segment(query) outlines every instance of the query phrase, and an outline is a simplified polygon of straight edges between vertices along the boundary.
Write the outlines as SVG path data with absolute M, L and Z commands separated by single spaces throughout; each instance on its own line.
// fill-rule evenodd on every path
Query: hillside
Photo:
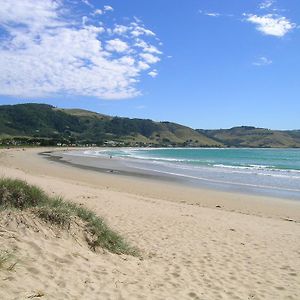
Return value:
M 41 145 L 50 145 L 65 144 L 84 145 L 88 144 L 103 145 L 146 146 L 195 146 L 200 147 L 223 146 L 223 144 L 216 141 L 199 132 L 185 126 L 168 122 L 155 122 L 151 120 L 122 118 L 118 117 L 112 117 L 97 113 L 79 109 L 60 109 L 49 105 L 41 104 L 20 104 L 18 105 L 6 105 L 0 106 L 0 135 L 5 144 L 13 139 L 13 143 L 19 144 L 26 143 L 35 143 Z
M 300 147 L 300 130 L 286 131 L 273 130 L 244 126 L 229 129 L 209 130 L 199 129 L 195 130 L 179 124 L 168 122 L 156 122 L 146 119 L 133 119 L 117 117 L 113 117 L 90 111 L 79 109 L 63 109 L 44 104 L 20 104 L 16 105 L 0 105 L 0 144 L 5 145 L 24 145 L 28 144 L 43 145 L 93 145 L 126 146 L 179 147 Z
M 230 129 L 210 130 L 204 130 L 198 129 L 197 131 L 229 147 L 280 147 L 278 148 L 287 147 L 300 147 L 300 130 L 287 131 L 271 130 L 262 128 L 258 128 L 247 126 L 243 126 L 239 127 L 234 127 Z

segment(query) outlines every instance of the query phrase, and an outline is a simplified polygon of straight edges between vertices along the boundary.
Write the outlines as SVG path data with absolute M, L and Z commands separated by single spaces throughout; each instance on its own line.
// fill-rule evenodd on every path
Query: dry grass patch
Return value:
M 100 217 L 90 210 L 70 202 L 65 201 L 61 198 L 48 196 L 44 191 L 37 187 L 29 184 L 24 181 L 6 178 L 2 178 L 0 181 L 0 210 L 30 210 L 41 219 L 56 226 L 66 229 L 70 228 L 70 224 L 74 218 L 79 218 L 85 223 L 85 230 L 89 233 L 90 237 L 87 241 L 90 247 L 94 250 L 98 247 L 101 247 L 108 250 L 113 253 L 119 254 L 138 255 L 138 251 L 132 247 L 117 233 L 110 229 Z

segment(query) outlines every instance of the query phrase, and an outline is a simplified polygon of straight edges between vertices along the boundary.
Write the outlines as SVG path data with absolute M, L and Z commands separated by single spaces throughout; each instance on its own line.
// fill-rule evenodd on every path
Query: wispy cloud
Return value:
M 252 63 L 255 66 L 264 66 L 271 65 L 273 63 L 272 60 L 271 60 L 264 56 L 262 56 L 258 58 L 257 59 L 256 61 Z
M 271 7 L 275 2 L 275 0 L 266 0 L 264 1 L 259 4 L 259 8 L 262 9 L 267 9 Z
M 144 72 L 155 64 L 160 61 L 161 52 L 157 47 L 157 43 L 154 32 L 144 26 L 143 22 L 131 22 L 107 26 L 98 20 L 103 12 L 113 11 L 111 5 L 91 10 L 88 18 L 84 15 L 79 15 L 78 11 L 73 11 L 68 1 L 58 0 L 45 0 L 41 1 L 31 0 L 2 0 L 0 8 L 0 27 L 2 31 L 0 38 L 0 95 L 28 97 L 36 97 L 67 94 L 91 96 L 106 99 L 119 99 L 133 97 L 141 93 L 136 85 Z M 89 5 L 89 1 L 82 1 Z
M 104 5 L 103 10 L 106 11 L 113 11 L 114 10 L 113 7 L 112 7 L 108 5 Z
M 104 10 L 102 9 L 98 9 L 94 10 L 95 11 L 91 14 L 94 15 L 103 15 L 104 14 Z
M 148 73 L 149 77 L 150 76 L 153 78 L 157 77 L 158 73 L 156 69 L 153 70 Z
M 113 12 L 114 11 L 113 7 L 106 5 L 101 9 L 98 9 L 100 8 L 94 10 L 92 13 L 92 15 L 101 15 L 105 14 L 109 12 Z
M 112 51 L 121 52 L 125 52 L 130 48 L 127 43 L 119 39 L 115 39 L 111 40 L 108 40 L 106 43 L 106 49 L 109 51 L 114 52 Z
M 88 1 L 90 0 L 81 0 L 83 3 L 92 8 L 93 8 L 93 5 Z
M 219 17 L 221 14 L 220 13 L 212 12 L 208 12 L 204 14 L 207 16 L 214 17 Z
M 135 46 L 142 48 L 144 52 L 159 54 L 162 54 L 162 52 L 156 47 L 145 42 L 145 41 L 138 39 L 137 40 L 137 44 L 136 42 Z
M 258 6 L 258 10 L 264 10 L 265 12 L 264 14 L 244 13 L 242 15 L 242 19 L 238 16 L 231 14 L 224 14 L 217 12 L 202 10 L 198 10 L 198 13 L 205 16 L 217 18 L 218 17 L 234 17 L 240 20 L 249 22 L 256 25 L 256 29 L 265 35 L 269 35 L 279 37 L 283 37 L 294 29 L 298 27 L 296 23 L 293 22 L 286 17 L 281 14 L 287 10 L 283 9 L 276 8 L 276 0 L 265 0 L 260 2 Z
M 159 57 L 154 55 L 150 53 L 140 53 L 140 57 L 142 57 L 145 62 L 149 64 L 154 64 L 160 61 L 160 58 Z
M 244 14 L 245 20 L 256 25 L 256 29 L 266 35 L 269 35 L 278 37 L 282 37 L 286 35 L 286 34 L 298 26 L 296 24 L 291 22 L 290 20 L 283 16 L 275 14 L 268 14 L 260 16 L 253 14 Z
M 220 17 L 221 15 L 220 13 L 216 12 L 211 12 L 200 10 L 198 12 L 203 15 L 211 17 Z

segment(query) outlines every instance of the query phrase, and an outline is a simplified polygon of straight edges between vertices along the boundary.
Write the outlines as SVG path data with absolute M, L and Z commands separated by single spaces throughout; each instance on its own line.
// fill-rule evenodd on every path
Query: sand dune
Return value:
M 267 210 L 268 205 L 259 198 L 244 210 L 235 203 L 226 210 L 217 208 L 203 207 L 208 202 L 202 202 L 198 205 L 190 205 L 190 200 L 197 196 L 193 191 L 186 189 L 186 194 L 176 201 L 167 201 L 167 190 L 157 184 L 156 197 L 147 191 L 147 182 L 139 180 L 140 190 L 133 184 L 122 191 L 125 181 L 113 175 L 107 176 L 86 170 L 76 170 L 71 167 L 47 161 L 36 155 L 37 150 L 17 151 L 2 151 L 0 155 L 1 175 L 25 179 L 44 188 L 47 192 L 62 195 L 68 200 L 83 204 L 92 209 L 105 218 L 108 224 L 123 235 L 131 244 L 141 249 L 142 257 L 120 256 L 105 251 L 98 253 L 91 251 L 76 230 L 77 235 L 52 228 L 28 215 L 2 213 L 0 220 L 0 249 L 13 251 L 14 255 L 11 262 L 18 261 L 13 270 L 0 270 L 0 299 L 200 299 L 300 299 L 300 222 L 290 222 L 282 219 L 288 216 L 298 221 L 299 205 L 290 206 L 284 203 L 274 205 L 276 209 Z M 229 194 L 210 194 L 203 191 L 204 195 L 218 195 L 219 199 L 213 199 L 213 207 L 217 202 L 227 206 Z M 162 197 L 158 197 L 160 187 Z M 262 208 L 256 207 L 262 202 Z M 172 191 L 168 195 L 172 198 Z

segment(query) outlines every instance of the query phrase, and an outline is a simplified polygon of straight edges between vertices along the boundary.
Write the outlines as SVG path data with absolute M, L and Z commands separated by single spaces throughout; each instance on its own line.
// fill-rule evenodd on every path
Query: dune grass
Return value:
M 131 247 L 120 235 L 109 228 L 102 219 L 89 209 L 83 207 L 70 202 L 65 201 L 59 197 L 49 197 L 44 191 L 37 187 L 29 184 L 24 181 L 6 178 L 2 178 L 0 181 L 0 209 L 4 210 L 8 209 L 25 210 L 29 209 L 41 219 L 47 222 L 61 227 L 67 229 L 69 228 L 74 217 L 78 217 L 84 222 L 86 229 L 92 237 L 88 242 L 91 248 L 95 250 L 98 246 L 108 250 L 113 253 L 120 254 L 125 254 L 137 256 L 138 252 L 135 248 Z
M 3 269 L 10 258 L 10 253 L 6 251 L 2 250 L 0 250 L 0 269 Z
M 3 269 L 10 271 L 13 271 L 17 263 L 17 261 L 13 262 L 12 261 L 14 257 L 14 255 L 10 252 L 6 250 L 0 250 L 0 270 Z

